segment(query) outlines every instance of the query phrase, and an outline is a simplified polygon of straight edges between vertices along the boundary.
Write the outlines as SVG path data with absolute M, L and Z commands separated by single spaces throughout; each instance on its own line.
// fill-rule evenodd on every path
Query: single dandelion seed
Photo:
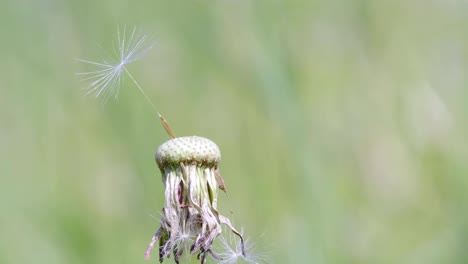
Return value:
M 251 264 L 268 263 L 269 261 L 266 257 L 256 252 L 255 244 L 248 238 L 242 243 L 235 237 L 231 234 L 226 236 L 220 236 L 219 240 L 221 243 L 220 253 L 216 255 L 220 258 L 219 264 L 224 264 L 247 263 Z M 243 233 L 241 230 L 241 234 Z
M 218 166 L 221 156 L 218 146 L 210 140 L 202 137 L 194 136 L 190 137 L 180 137 L 172 139 L 162 144 L 156 151 L 155 158 L 160 169 L 165 187 L 165 205 L 162 212 L 161 226 L 153 237 L 145 253 L 146 258 L 150 258 L 150 252 L 157 242 L 159 246 L 159 258 L 161 262 L 173 253 L 175 262 L 179 264 L 179 259 L 184 252 L 196 255 L 201 263 L 205 263 L 207 256 L 211 256 L 215 259 L 222 261 L 220 257 L 212 251 L 213 242 L 222 232 L 221 224 L 226 225 L 232 232 L 238 236 L 241 254 L 245 256 L 243 237 L 233 226 L 228 218 L 221 215 L 217 209 L 218 188 L 220 187 Z
M 146 55 L 149 50 L 155 45 L 155 41 L 151 39 L 149 35 L 143 35 L 138 37 L 136 31 L 136 27 L 128 34 L 126 25 L 122 29 L 122 33 L 118 27 L 117 32 L 117 48 L 114 44 L 114 50 L 116 54 L 116 58 L 112 60 L 93 61 L 81 59 L 77 59 L 96 68 L 97 69 L 93 71 L 77 73 L 87 84 L 84 88 L 87 95 L 92 94 L 97 98 L 103 96 L 105 104 L 113 96 L 117 101 L 124 73 L 129 77 L 157 114 L 163 126 L 170 137 L 175 138 L 175 134 L 164 117 L 158 111 L 143 89 L 125 66 L 136 61 Z
M 124 25 L 122 32 L 118 28 L 117 33 L 117 47 L 115 47 L 116 58 L 112 60 L 92 61 L 91 60 L 77 59 L 80 61 L 95 67 L 96 69 L 92 71 L 78 73 L 76 74 L 81 76 L 83 81 L 87 83 L 84 88 L 86 90 L 86 94 L 92 94 L 97 98 L 102 97 L 106 103 L 110 98 L 114 97 L 117 101 L 122 81 L 123 75 L 127 75 L 133 82 L 153 108 L 157 113 L 157 111 L 154 105 L 136 80 L 128 70 L 126 66 L 138 60 L 147 54 L 148 51 L 155 45 L 155 41 L 151 39 L 149 35 L 137 36 L 136 29 L 135 26 L 131 32 L 127 32 L 127 27 Z

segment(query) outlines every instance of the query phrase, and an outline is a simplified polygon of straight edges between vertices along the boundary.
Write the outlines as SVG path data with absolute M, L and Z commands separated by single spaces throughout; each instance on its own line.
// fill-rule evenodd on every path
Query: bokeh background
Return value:
M 128 79 L 123 84 L 118 103 L 105 104 L 89 96 L 83 96 L 83 84 L 75 74 L 90 69 L 74 58 L 98 60 L 107 52 L 111 54 L 118 25 L 136 26 L 159 41 L 146 57 L 128 67 L 178 135 L 198 135 L 210 138 L 220 146 L 223 156 L 220 168 L 228 190 L 228 196 L 221 194 L 219 206 L 273 263 L 467 263 L 468 219 L 468 2 L 461 0 L 324 1 L 230 0 L 119 1 L 1 0 L 0 14 L 0 263 L 70 264 L 137 263 L 156 263 L 143 259 L 143 252 L 158 224 L 160 210 L 163 204 L 163 186 L 153 156 L 155 149 L 168 138 L 150 106 Z

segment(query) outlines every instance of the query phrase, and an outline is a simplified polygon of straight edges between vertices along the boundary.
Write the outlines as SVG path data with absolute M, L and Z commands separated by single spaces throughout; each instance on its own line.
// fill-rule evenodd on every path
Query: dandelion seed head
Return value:
M 129 72 L 125 66 L 136 61 L 146 55 L 149 50 L 154 46 L 155 42 L 149 35 L 143 35 L 139 36 L 136 31 L 136 26 L 129 33 L 126 26 L 124 26 L 122 32 L 118 27 L 117 34 L 117 44 L 114 44 L 116 56 L 113 60 L 94 61 L 90 60 L 78 59 L 80 61 L 93 67 L 95 69 L 90 71 L 77 73 L 86 84 L 83 88 L 86 92 L 86 95 L 92 94 L 97 98 L 102 97 L 105 103 L 112 97 L 117 100 L 123 78 L 125 74 L 131 78 L 146 97 L 146 96 Z
M 232 233 L 236 234 L 240 242 L 240 252 L 243 253 L 243 237 L 234 227 L 228 218 L 220 214 L 217 209 L 217 200 L 220 183 L 217 176 L 219 160 L 221 156 L 218 146 L 210 140 L 195 136 L 192 137 L 180 137 L 171 139 L 160 146 L 156 152 L 155 158 L 162 174 L 162 178 L 165 188 L 165 205 L 162 212 L 160 227 L 153 237 L 145 253 L 146 258 L 150 257 L 150 252 L 159 240 L 159 258 L 161 262 L 173 255 L 175 262 L 179 264 L 179 259 L 184 256 L 196 255 L 202 264 L 210 257 L 222 261 L 212 249 L 213 244 L 222 232 L 222 225 L 226 226 Z

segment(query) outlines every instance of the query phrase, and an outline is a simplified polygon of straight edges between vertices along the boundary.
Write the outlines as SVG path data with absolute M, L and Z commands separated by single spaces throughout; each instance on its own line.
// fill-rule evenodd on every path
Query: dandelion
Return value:
M 136 27 L 128 34 L 126 26 L 124 26 L 123 31 L 117 30 L 117 46 L 115 52 L 117 58 L 110 60 L 94 61 L 79 59 L 78 60 L 97 68 L 93 71 L 77 73 L 88 84 L 83 88 L 86 90 L 86 94 L 94 94 L 95 98 L 102 97 L 106 103 L 112 96 L 117 100 L 119 93 L 123 76 L 124 74 L 128 75 L 143 95 L 157 112 L 155 107 L 144 91 L 125 66 L 140 59 L 154 46 L 155 42 L 151 39 L 149 35 L 143 35 L 137 38 Z
M 211 256 L 223 264 L 233 264 L 240 258 L 254 264 L 256 259 L 246 254 L 243 236 L 233 226 L 228 218 L 220 214 L 217 209 L 217 199 L 219 189 L 225 191 L 224 182 L 217 167 L 221 157 L 219 147 L 209 139 L 195 136 L 189 137 L 177 137 L 165 119 L 159 114 L 154 105 L 129 71 L 126 66 L 142 57 L 152 48 L 154 44 L 147 35 L 136 37 L 135 27 L 129 35 L 125 26 L 122 33 L 118 30 L 117 60 L 111 61 L 104 60 L 100 62 L 85 60 L 79 60 L 98 68 L 94 71 L 79 73 L 87 83 L 85 90 L 96 97 L 103 97 L 106 103 L 111 97 L 118 98 L 121 82 L 124 75 L 129 76 L 135 85 L 158 114 L 163 126 L 167 133 L 172 139 L 162 144 L 156 151 L 155 158 L 162 175 L 162 179 L 165 187 L 165 202 L 159 228 L 154 235 L 145 253 L 145 258 L 150 258 L 151 251 L 158 243 L 160 263 L 172 254 L 177 264 L 183 255 L 196 255 L 202 264 L 206 262 L 207 256 Z M 222 232 L 222 223 L 226 226 L 239 238 L 234 249 L 229 247 L 227 243 L 222 242 L 226 251 L 219 255 L 213 252 L 212 247 L 215 240 Z
M 172 139 L 162 144 L 157 150 L 155 156 L 158 166 L 161 171 L 165 189 L 165 205 L 162 212 L 161 226 L 155 234 L 145 254 L 146 259 L 150 257 L 150 252 L 157 242 L 159 243 L 159 258 L 161 262 L 173 253 L 175 262 L 179 264 L 179 260 L 187 246 L 189 254 L 196 254 L 201 263 L 205 263 L 208 254 L 220 261 L 223 260 L 212 251 L 212 246 L 214 241 L 222 231 L 221 223 L 225 225 L 240 238 L 240 253 L 244 255 L 242 235 L 234 228 L 229 219 L 221 215 L 217 209 L 218 190 L 223 183 L 218 167 L 221 156 L 218 146 L 210 140 L 202 137 L 194 136 L 190 137 L 180 137 Z

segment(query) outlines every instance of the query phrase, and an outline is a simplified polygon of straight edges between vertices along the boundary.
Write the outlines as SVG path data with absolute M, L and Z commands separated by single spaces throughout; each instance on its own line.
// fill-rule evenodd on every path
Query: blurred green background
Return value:
M 74 58 L 97 60 L 106 52 L 111 53 L 118 25 L 134 26 L 158 39 L 158 43 L 145 58 L 128 67 L 178 135 L 200 135 L 211 139 L 220 146 L 223 156 L 220 168 L 230 196 L 221 195 L 219 207 L 223 213 L 230 216 L 274 263 L 467 263 L 468 223 L 468 50 L 468 2 L 452 0 L 416 1 L 324 1 L 230 0 L 116 1 L 2 0 L 0 13 L 0 263 L 69 263 L 156 263 L 143 259 L 143 253 L 153 233 L 159 225 L 159 212 L 163 205 L 163 186 L 153 156 L 155 149 L 168 138 L 148 103 L 128 80 L 123 85 L 118 103 L 104 104 L 90 96 L 83 96 L 82 84 L 75 74 L 89 69 Z

